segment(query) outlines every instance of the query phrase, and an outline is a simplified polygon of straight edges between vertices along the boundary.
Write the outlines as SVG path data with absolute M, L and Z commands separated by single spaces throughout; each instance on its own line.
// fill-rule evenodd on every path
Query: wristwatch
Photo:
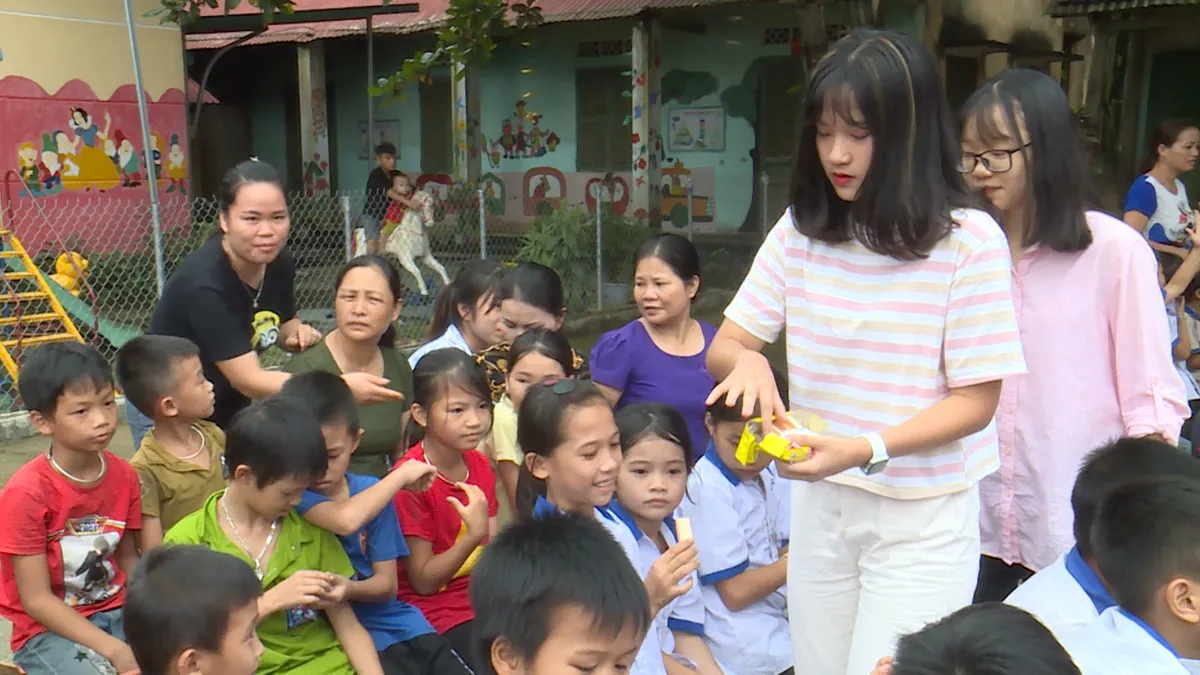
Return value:
M 872 451 L 872 456 L 861 468 L 867 476 L 872 476 L 882 472 L 887 465 L 889 458 L 886 446 L 880 434 L 875 432 L 871 432 L 862 436 L 869 444 Z

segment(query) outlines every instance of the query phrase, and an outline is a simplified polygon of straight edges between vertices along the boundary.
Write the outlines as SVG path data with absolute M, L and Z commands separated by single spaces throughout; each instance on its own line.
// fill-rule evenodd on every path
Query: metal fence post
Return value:
M 342 196 L 340 201 L 342 206 L 344 225 L 344 236 L 346 251 L 346 260 L 348 261 L 354 257 L 354 236 L 353 219 L 351 213 L 351 200 L 349 196 Z
M 596 260 L 597 270 L 596 275 L 597 290 L 596 307 L 598 311 L 603 310 L 603 293 L 604 289 L 603 280 L 603 238 L 602 234 L 603 212 L 603 199 L 608 190 L 607 183 L 597 187 L 596 210 Z
M 477 191 L 479 204 L 480 253 L 480 258 L 485 260 L 488 256 L 487 249 L 487 208 L 484 188 L 481 184 Z
M 694 192 L 690 174 L 687 178 L 687 201 L 688 199 L 687 209 L 688 213 L 687 234 L 689 241 L 693 240 L 694 234 L 694 198 L 693 200 Z
M 764 241 L 770 228 L 769 213 L 769 181 L 768 172 L 764 169 L 759 176 L 761 188 L 761 225 Z

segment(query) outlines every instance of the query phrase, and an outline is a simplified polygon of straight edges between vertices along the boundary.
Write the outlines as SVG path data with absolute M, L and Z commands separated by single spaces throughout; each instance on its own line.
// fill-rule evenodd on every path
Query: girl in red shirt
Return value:
M 470 626 L 474 616 L 468 597 L 469 576 L 484 546 L 497 530 L 496 478 L 489 460 L 476 449 L 491 428 L 492 403 L 484 372 L 467 353 L 449 347 L 426 354 L 414 369 L 410 429 L 419 439 L 396 464 L 420 460 L 438 469 L 433 488 L 423 493 L 401 492 L 394 499 L 410 554 L 398 571 L 398 597 L 419 608 L 437 631 L 447 637 L 456 651 L 475 669 Z

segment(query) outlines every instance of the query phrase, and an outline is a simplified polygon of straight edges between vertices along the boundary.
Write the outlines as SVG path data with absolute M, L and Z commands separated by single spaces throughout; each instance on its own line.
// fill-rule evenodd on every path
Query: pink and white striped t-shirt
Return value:
M 962 210 L 952 214 L 958 226 L 922 260 L 902 261 L 872 252 L 858 242 L 833 245 L 809 239 L 796 230 L 789 210 L 773 228 L 758 253 L 751 271 L 724 315 L 758 338 L 772 343 L 786 327 L 789 393 L 791 408 L 811 411 L 829 422 L 829 433 L 855 436 L 896 426 L 945 397 L 949 387 L 962 387 L 1026 372 L 1011 293 L 1011 259 L 1007 240 L 996 221 L 982 211 Z M 932 451 L 892 459 L 883 472 L 869 478 L 857 467 L 829 479 L 834 482 L 850 485 L 890 498 L 916 499 L 964 491 L 998 468 L 997 438 L 994 422 L 982 431 Z

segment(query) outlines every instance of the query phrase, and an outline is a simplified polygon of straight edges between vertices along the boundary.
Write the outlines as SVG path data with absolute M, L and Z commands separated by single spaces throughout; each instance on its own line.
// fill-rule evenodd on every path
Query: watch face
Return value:
M 865 475 L 872 476 L 882 472 L 886 467 L 888 462 L 887 459 L 869 463 L 864 469 Z

